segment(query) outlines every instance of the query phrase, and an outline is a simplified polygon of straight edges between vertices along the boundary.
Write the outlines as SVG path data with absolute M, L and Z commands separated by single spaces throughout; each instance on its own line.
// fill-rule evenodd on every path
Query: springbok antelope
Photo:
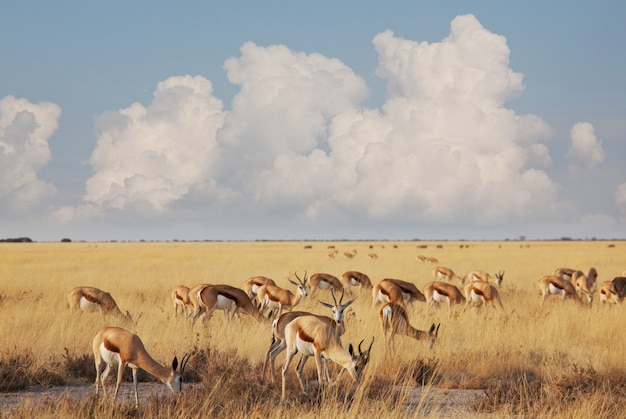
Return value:
M 245 291 L 239 288 L 228 285 L 220 284 L 222 285 L 212 285 L 204 287 L 198 293 L 199 305 L 203 308 L 195 314 L 192 320 L 193 325 L 202 312 L 206 312 L 209 319 L 215 310 L 223 310 L 227 316 L 228 323 L 232 322 L 232 317 L 237 313 L 244 313 L 249 315 L 259 323 L 263 323 L 266 319 L 252 302 Z
M 363 370 L 368 362 L 373 341 L 367 351 L 361 351 L 360 347 L 363 341 L 359 345 L 359 354 L 355 353 L 351 343 L 348 350 L 343 347 L 335 330 L 325 322 L 316 316 L 310 315 L 303 315 L 295 318 L 285 326 L 286 357 L 282 372 L 282 390 L 281 401 L 285 399 L 286 385 L 286 373 L 293 357 L 299 352 L 308 357 L 313 356 L 315 359 L 319 382 L 323 384 L 323 367 L 322 358 L 329 359 L 346 369 L 355 382 L 359 382 L 362 376 Z M 301 372 L 297 370 L 297 376 L 302 391 L 306 394 Z
M 580 301 L 585 303 L 591 306 L 593 299 L 593 291 L 595 283 L 595 279 L 594 277 L 593 282 L 589 280 L 589 278 L 580 271 L 576 271 L 571 278 L 571 282 L 577 294 Z
M 378 255 L 375 253 L 368 253 L 367 256 L 368 259 L 378 259 Z
M 423 340 L 428 339 L 429 343 L 429 348 L 432 348 L 437 337 L 440 324 L 438 325 L 432 324 L 428 332 L 419 330 L 410 325 L 406 309 L 398 304 L 393 302 L 388 302 L 382 306 L 379 312 L 379 317 L 386 345 L 391 346 L 391 350 L 395 351 L 394 336 L 397 334 L 408 336 L 417 340 Z
M 164 366 L 155 361 L 147 352 L 140 338 L 136 335 L 124 329 L 116 327 L 105 327 L 93 338 L 92 347 L 95 360 L 96 374 L 95 384 L 96 388 L 96 396 L 99 392 L 99 387 L 101 383 L 105 399 L 107 395 L 105 381 L 114 365 L 118 366 L 117 377 L 113 401 L 116 400 L 122 380 L 124 366 L 128 365 L 132 370 L 135 405 L 138 406 L 137 373 L 139 367 L 154 376 L 167 385 L 173 392 L 178 393 L 183 392 L 183 373 L 190 354 L 185 355 L 181 362 L 180 368 L 178 372 L 178 358 L 174 357 L 171 367 Z M 103 373 L 102 370 L 103 363 L 107 364 Z
M 306 286 L 308 278 L 305 271 L 304 279 L 300 279 L 296 272 L 295 276 L 298 280 L 298 284 L 290 279 L 288 279 L 289 282 L 297 287 L 295 296 L 290 290 L 284 289 L 274 284 L 265 284 L 258 288 L 257 293 L 257 300 L 260 307 L 278 308 L 277 316 L 281 316 L 283 308 L 287 309 L 290 311 L 299 303 L 302 297 L 308 296 L 307 286 Z
M 83 286 L 79 286 L 74 288 L 69 292 L 68 297 L 69 306 L 72 311 L 81 310 L 87 312 L 101 312 L 104 316 L 111 315 L 129 324 L 132 323 L 132 318 L 129 312 L 122 313 L 110 293 L 106 292 L 94 287 Z
M 251 299 L 257 295 L 258 290 L 262 285 L 269 284 L 276 285 L 274 281 L 268 277 L 262 276 L 255 276 L 247 279 L 244 284 L 243 288 Z
M 372 291 L 373 305 L 376 305 L 380 302 L 394 302 L 404 307 L 406 306 L 406 303 L 410 303 L 414 301 L 419 301 L 426 302 L 426 299 L 423 293 L 419 291 L 415 285 L 409 282 L 397 279 L 385 278 L 373 287 Z
M 286 349 L 286 344 L 284 334 L 285 326 L 292 320 L 301 315 L 313 315 L 315 314 L 299 311 L 301 312 L 294 312 L 284 313 L 274 320 L 272 324 L 272 341 L 266 355 L 263 366 L 262 377 L 265 378 L 265 373 L 268 360 L 270 361 L 270 368 L 272 379 L 274 383 L 274 374 L 275 368 L 274 363 L 275 359 L 282 351 Z M 347 307 L 356 300 L 353 299 L 344 304 L 342 303 L 343 299 L 343 291 L 338 303 L 333 290 L 330 291 L 333 297 L 334 305 L 320 301 L 320 304 L 331 309 L 333 313 L 333 318 L 326 316 L 317 315 L 321 320 L 326 322 L 330 326 L 334 328 L 339 338 L 345 333 L 344 312 Z M 307 358 L 303 358 L 298 364 L 297 368 L 302 371 Z M 329 378 L 327 366 L 325 361 L 325 376 Z
M 573 285 L 570 280 L 566 280 L 559 276 L 555 275 L 546 275 L 538 279 L 538 283 L 542 297 L 541 300 L 541 305 L 543 306 L 547 297 L 550 295 L 561 295 L 563 303 L 567 297 L 577 299 L 579 298 Z
M 496 285 L 499 289 L 503 281 L 503 276 L 504 278 L 505 271 L 498 272 L 493 276 L 487 272 L 481 271 L 471 271 L 467 276 L 463 278 L 462 283 L 465 284 L 466 280 L 471 281 L 469 282 L 474 282 L 478 281 Z
M 626 277 L 616 277 L 612 280 L 608 281 L 604 281 L 601 285 L 599 293 L 600 293 L 600 301 L 603 303 L 621 304 L 626 296 Z
M 454 285 L 446 282 L 435 281 L 427 284 L 424 288 L 424 293 L 428 307 L 434 304 L 438 306 L 438 305 L 443 302 L 447 303 L 449 309 L 451 309 L 451 305 L 464 303 L 466 300 L 461 291 Z
M 195 317 L 199 317 L 203 312 L 204 307 L 200 305 L 199 298 L 199 294 L 204 288 L 212 285 L 213 284 L 204 283 L 198 284 L 190 288 L 188 295 L 189 297 L 189 301 L 191 309 L 186 317 L 189 319 L 193 319 L 195 315 Z
M 326 290 L 327 289 L 332 289 L 336 292 L 339 292 L 343 290 L 343 286 L 337 277 L 327 273 L 317 273 L 310 276 L 309 280 L 310 288 L 310 296 L 313 297 L 318 289 Z
M 355 257 L 357 254 L 357 250 L 353 250 L 352 252 L 345 252 L 343 253 L 343 257 L 347 259 L 351 259 Z
M 351 287 L 358 287 L 360 291 L 365 288 L 366 289 L 372 289 L 372 284 L 369 277 L 365 274 L 357 271 L 348 271 L 342 274 L 343 287 L 348 289 L 348 292 L 351 293 Z
M 440 281 L 445 280 L 449 282 L 455 279 L 463 283 L 463 279 L 456 274 L 452 269 L 442 266 L 437 266 L 432 271 L 433 276 L 436 281 Z
M 471 281 L 464 286 L 464 293 L 466 301 L 464 308 L 465 310 L 471 302 L 478 305 L 485 305 L 489 302 L 495 310 L 504 311 L 503 306 L 497 288 L 492 284 L 481 281 Z
M 190 288 L 184 285 L 179 285 L 174 288 L 171 294 L 172 301 L 174 306 L 175 313 L 175 317 L 178 317 L 179 307 L 181 310 L 181 314 L 184 318 L 188 315 L 188 311 L 193 310 L 189 297 Z

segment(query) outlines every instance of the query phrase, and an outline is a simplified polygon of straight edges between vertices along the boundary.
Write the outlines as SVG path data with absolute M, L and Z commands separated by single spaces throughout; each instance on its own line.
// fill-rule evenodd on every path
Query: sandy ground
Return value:
M 397 387 L 398 395 L 404 398 L 404 404 L 406 408 L 407 417 L 413 417 L 417 413 L 417 417 L 428 416 L 435 417 L 458 418 L 479 417 L 483 416 L 470 411 L 470 407 L 476 398 L 484 394 L 484 390 L 458 390 L 412 387 Z M 95 389 L 93 385 L 79 385 L 79 386 L 32 388 L 18 392 L 0 393 L 0 411 L 2 415 L 10 417 L 12 409 L 21 402 L 34 403 L 53 402 L 59 398 L 64 396 L 71 400 L 81 400 L 94 395 Z M 139 383 L 139 395 L 140 403 L 152 395 L 157 394 L 162 395 L 171 392 L 163 383 Z M 121 386 L 118 398 L 119 400 L 132 402 L 134 397 L 131 383 L 125 383 Z

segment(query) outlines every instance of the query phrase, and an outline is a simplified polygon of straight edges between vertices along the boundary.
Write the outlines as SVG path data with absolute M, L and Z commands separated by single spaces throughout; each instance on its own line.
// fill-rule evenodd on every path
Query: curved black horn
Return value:
M 331 295 L 332 295 L 335 306 L 337 306 L 338 305 L 334 291 L 334 288 L 331 288 Z

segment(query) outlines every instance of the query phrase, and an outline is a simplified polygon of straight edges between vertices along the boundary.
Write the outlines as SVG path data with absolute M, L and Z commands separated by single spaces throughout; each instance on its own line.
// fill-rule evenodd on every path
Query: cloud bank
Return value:
M 498 222 L 529 216 L 548 216 L 557 212 L 556 186 L 544 170 L 552 163 L 544 141 L 551 135 L 548 125 L 535 115 L 518 115 L 504 105 L 523 91 L 522 75 L 509 68 L 509 50 L 505 38 L 487 31 L 471 14 L 453 19 L 450 34 L 440 42 L 428 43 L 397 38 L 390 30 L 379 34 L 372 41 L 379 58 L 377 74 L 387 82 L 388 99 L 379 110 L 361 106 L 369 94 L 365 81 L 338 59 L 292 51 L 283 45 L 262 47 L 250 42 L 242 46 L 239 56 L 228 59 L 223 66 L 230 81 L 241 88 L 227 111 L 213 94 L 211 82 L 200 76 L 172 77 L 158 84 L 151 104 L 145 107 L 136 103 L 125 109 L 100 116 L 98 142 L 90 161 L 94 173 L 85 186 L 84 204 L 71 215 L 121 211 L 153 214 L 166 213 L 187 200 L 231 212 L 281 213 L 288 217 L 318 218 L 353 216 L 365 219 L 391 218 L 454 221 Z
M 61 110 L 59 106 L 50 102 L 31 103 L 25 99 L 21 99 L 11 96 L 6 96 L 0 100 L 0 206 L 5 210 L 12 212 L 21 212 L 30 210 L 37 206 L 46 198 L 54 194 L 57 190 L 53 185 L 38 178 L 38 171 L 49 163 L 51 156 L 48 140 L 57 129 Z

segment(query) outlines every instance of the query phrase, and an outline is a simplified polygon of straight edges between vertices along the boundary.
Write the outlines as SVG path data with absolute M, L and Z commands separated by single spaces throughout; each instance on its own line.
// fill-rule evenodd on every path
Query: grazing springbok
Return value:
M 499 289 L 500 288 L 504 277 L 505 271 L 498 272 L 493 276 L 487 272 L 481 271 L 472 271 L 465 276 L 462 281 L 463 285 L 467 281 L 474 282 L 478 281 L 496 285 Z
M 285 326 L 292 320 L 299 316 L 306 315 L 315 315 L 315 314 L 299 311 L 301 312 L 294 312 L 284 313 L 274 320 L 272 324 L 272 341 L 266 355 L 263 366 L 262 377 L 264 379 L 268 361 L 270 361 L 270 371 L 274 383 L 275 359 L 286 347 L 284 335 Z M 333 290 L 331 290 L 334 302 L 334 305 L 320 301 L 320 304 L 331 309 L 333 313 L 333 318 L 317 315 L 321 320 L 326 322 L 330 326 L 334 328 L 339 338 L 345 333 L 344 312 L 347 307 L 356 300 L 353 299 L 344 304 L 342 303 L 343 299 L 343 291 L 338 303 Z M 303 370 L 306 358 L 303 358 L 298 365 L 299 370 Z M 329 378 L 327 367 L 325 364 L 325 376 Z
M 487 305 L 489 302 L 495 310 L 504 311 L 498 290 L 493 284 L 481 281 L 471 281 L 464 286 L 464 292 L 466 303 L 464 309 L 471 303 L 478 305 Z
M 386 345 L 391 347 L 391 351 L 395 351 L 394 338 L 396 334 L 404 335 L 419 340 L 428 340 L 429 344 L 429 348 L 432 348 L 437 337 L 440 324 L 436 325 L 433 323 L 428 332 L 419 330 L 410 325 L 408 314 L 405 308 L 394 302 L 388 302 L 382 306 L 379 312 L 379 317 Z
M 541 305 L 543 306 L 547 297 L 551 295 L 560 295 L 564 303 L 566 298 L 573 298 L 577 300 L 580 299 L 574 287 L 574 286 L 570 280 L 566 280 L 559 276 L 555 275 L 546 275 L 538 279 L 538 283 L 541 295 Z
M 397 279 L 386 278 L 382 280 L 372 288 L 373 306 L 379 303 L 394 302 L 404 307 L 409 303 L 416 301 L 426 302 L 426 299 L 423 293 L 419 291 L 415 285 L 409 282 Z
M 452 304 L 460 304 L 466 301 L 465 297 L 459 289 L 455 285 L 445 282 L 435 281 L 427 284 L 424 288 L 424 293 L 426 300 L 428 306 L 436 305 L 437 306 L 443 302 L 447 303 L 449 310 Z
M 223 310 L 227 316 L 228 323 L 232 322 L 232 317 L 238 313 L 244 313 L 249 315 L 259 323 L 263 323 L 266 319 L 250 299 L 245 291 L 239 288 L 223 284 L 218 285 L 212 285 L 202 288 L 198 293 L 199 304 L 202 309 L 195 314 L 192 320 L 193 325 L 202 312 L 206 312 L 209 319 L 215 310 Z
M 273 309 L 278 308 L 277 316 L 281 316 L 283 308 L 284 308 L 290 311 L 299 303 L 302 297 L 308 296 L 307 286 L 306 286 L 308 278 L 305 271 L 304 279 L 302 279 L 295 273 L 298 283 L 289 279 L 288 280 L 290 283 L 296 286 L 296 294 L 290 291 L 273 284 L 268 283 L 259 287 L 257 291 L 257 300 L 260 307 Z
M 189 313 L 194 309 L 190 301 L 189 296 L 190 288 L 184 285 L 179 285 L 174 288 L 171 294 L 172 301 L 174 306 L 175 313 L 175 317 L 178 317 L 179 313 L 179 308 L 183 317 L 187 317 Z
M 373 288 L 371 281 L 368 275 L 357 271 L 347 271 L 342 274 L 342 280 L 344 289 L 347 288 L 349 294 L 353 293 L 352 292 L 351 287 L 359 288 L 359 290 L 366 289 L 368 290 Z
M 626 277 L 616 277 L 612 280 L 608 281 L 604 281 L 601 285 L 599 292 L 600 294 L 600 301 L 603 303 L 621 304 L 626 296 Z
M 361 351 L 360 347 L 363 341 L 359 345 L 359 354 L 355 353 L 351 343 L 348 350 L 343 347 L 335 329 L 316 316 L 310 315 L 303 315 L 295 318 L 285 326 L 286 357 L 282 372 L 282 386 L 281 401 L 285 399 L 286 387 L 286 373 L 293 357 L 299 352 L 308 357 L 313 356 L 316 363 L 319 383 L 323 383 L 323 365 L 322 358 L 332 361 L 345 368 L 357 384 L 361 379 L 364 368 L 369 360 L 372 343 L 367 351 Z M 302 391 L 306 394 L 301 372 L 297 370 L 297 377 Z
M 95 360 L 96 374 L 95 386 L 97 395 L 101 383 L 105 399 L 107 395 L 105 381 L 113 366 L 117 366 L 117 378 L 113 400 L 116 400 L 122 380 L 124 366 L 129 366 L 132 370 L 133 384 L 135 400 L 135 406 L 138 406 L 137 371 L 139 367 L 154 376 L 167 385 L 173 392 L 178 393 L 183 392 L 183 381 L 182 376 L 190 354 L 183 357 L 179 371 L 177 371 L 178 365 L 178 358 L 174 357 L 171 367 L 164 366 L 155 361 L 147 352 L 141 340 L 137 335 L 118 327 L 105 327 L 93 338 L 92 347 Z M 106 364 L 106 368 L 102 373 L 102 364 Z
M 68 295 L 68 301 L 70 310 L 74 311 L 81 310 L 85 312 L 101 312 L 103 316 L 110 315 L 119 319 L 128 324 L 132 323 L 132 318 L 129 312 L 123 313 L 119 308 L 110 293 L 106 292 L 94 287 L 83 286 L 79 286 L 72 289 Z
M 593 292 L 595 285 L 595 277 L 592 281 L 584 274 L 580 271 L 576 271 L 571 278 L 571 282 L 577 294 L 580 301 L 585 303 L 591 305 L 593 301 Z
M 327 273 L 317 273 L 312 275 L 309 279 L 310 289 L 310 296 L 313 297 L 319 288 L 320 289 L 325 290 L 329 289 L 333 289 L 337 293 L 343 290 L 343 286 L 337 277 Z
M 452 269 L 442 266 L 437 266 L 432 271 L 433 276 L 436 281 L 442 281 L 444 280 L 450 282 L 456 279 L 460 282 L 463 282 L 463 279 L 456 274 Z
M 244 284 L 243 288 L 252 300 L 257 294 L 259 288 L 265 284 L 269 284 L 276 285 L 274 280 L 264 276 L 255 276 L 247 279 Z
M 189 297 L 189 301 L 191 309 L 188 313 L 187 318 L 192 320 L 194 317 L 199 317 L 203 312 L 203 306 L 200 305 L 199 298 L 199 294 L 204 288 L 213 285 L 208 283 L 201 283 L 203 284 L 198 284 L 190 288 L 188 295 Z

